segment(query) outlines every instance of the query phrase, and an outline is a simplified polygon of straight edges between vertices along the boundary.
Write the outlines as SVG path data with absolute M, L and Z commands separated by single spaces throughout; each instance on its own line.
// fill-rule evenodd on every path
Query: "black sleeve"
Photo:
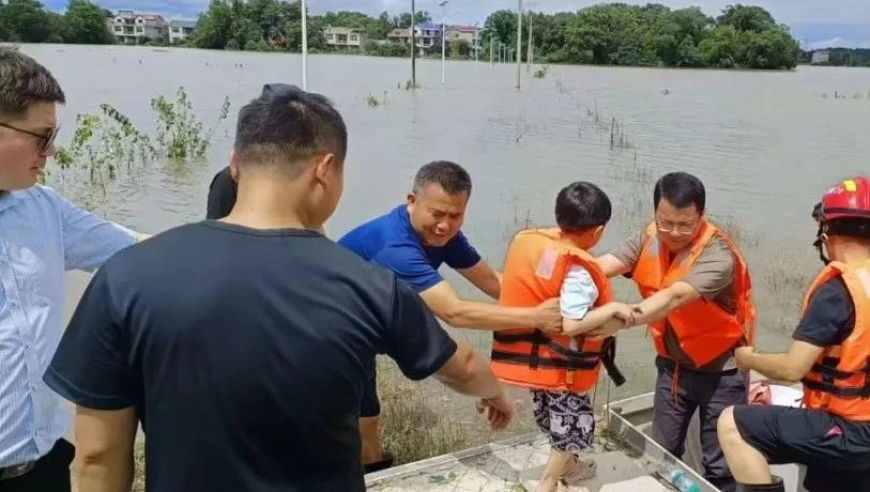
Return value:
M 819 287 L 811 297 L 806 311 L 793 335 L 793 339 L 807 342 L 820 347 L 826 347 L 839 344 L 853 331 L 855 320 L 855 308 L 844 282 L 839 277 L 829 281 Z
M 237 184 L 232 178 L 229 167 L 227 167 L 215 175 L 209 189 L 207 208 L 207 219 L 217 220 L 227 216 L 231 211 L 235 203 L 237 194 Z
M 419 295 L 413 291 L 400 280 L 394 279 L 392 310 L 392 321 L 384 334 L 384 342 L 387 355 L 394 359 L 406 377 L 413 380 L 419 380 L 429 377 L 443 367 L 457 350 L 457 344 L 445 331 Z
M 44 377 L 46 384 L 63 397 L 80 406 L 100 410 L 115 410 L 136 406 L 135 380 L 125 355 L 127 351 L 123 345 L 122 327 L 115 314 L 106 275 L 106 269 L 102 268 L 92 279 L 79 304 Z

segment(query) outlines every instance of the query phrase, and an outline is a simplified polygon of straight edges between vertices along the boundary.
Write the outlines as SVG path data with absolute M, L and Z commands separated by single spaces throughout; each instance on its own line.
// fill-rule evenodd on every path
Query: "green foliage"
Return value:
M 149 137 L 138 130 L 127 117 L 108 104 L 102 104 L 98 114 L 81 114 L 77 116 L 76 127 L 72 141 L 66 146 L 59 147 L 55 159 L 62 171 L 82 167 L 87 171 L 91 183 L 103 185 L 116 177 L 121 165 L 129 167 L 138 161 L 147 162 L 157 156 L 157 151 L 152 145 Z
M 450 39 L 448 42 L 448 50 L 450 58 L 467 58 L 471 53 L 471 45 L 467 40 L 463 39 Z
M 302 25 L 300 1 L 289 2 L 285 0 L 211 0 L 208 9 L 199 16 L 196 36 L 192 42 L 195 47 L 210 49 L 238 49 L 266 51 L 264 45 L 290 51 L 301 51 L 302 41 Z M 320 16 L 309 14 L 307 19 L 308 49 L 314 52 L 328 49 L 323 31 L 330 26 L 360 28 L 365 29 L 370 40 L 385 40 L 390 30 L 396 27 L 409 27 L 411 17 L 409 13 L 401 14 L 392 18 L 385 11 L 375 18 L 359 12 L 341 11 L 326 13 Z M 417 13 L 416 22 L 422 22 L 432 19 L 426 11 Z M 373 48 L 376 53 L 382 53 L 386 56 L 398 56 L 392 51 Z
M 727 68 L 732 68 L 739 65 L 739 61 L 743 60 L 745 49 L 744 45 L 743 34 L 730 25 L 717 27 L 701 44 L 699 48 L 707 65 L 712 67 Z
M 186 160 L 191 159 L 198 160 L 204 157 L 211 139 L 213 128 L 207 135 L 203 135 L 203 123 L 197 120 L 188 96 L 182 86 L 178 91 L 176 101 L 170 101 L 162 95 L 152 99 L 151 105 L 157 117 L 157 132 L 158 154 L 170 159 Z M 218 121 L 222 121 L 227 118 L 230 104 L 228 96 L 224 102 Z
M 728 6 L 723 10 L 723 14 L 716 19 L 720 26 L 732 26 L 739 31 L 762 33 L 778 26 L 771 14 L 761 7 L 755 6 L 746 6 L 738 4 Z
M 45 10 L 43 4 L 35 0 L 10 0 L 6 3 L 0 2 L 0 40 L 20 42 L 41 43 L 46 42 L 53 43 L 112 44 L 114 40 L 105 21 L 105 11 L 89 0 L 70 0 L 64 15 Z
M 14 41 L 38 43 L 46 42 L 52 33 L 49 14 L 44 9 L 43 5 L 35 0 L 9 0 L 0 11 L 2 17 L 1 21 L 9 31 L 9 38 Z
M 614 3 L 596 5 L 576 11 L 552 14 L 532 13 L 534 29 L 533 43 L 537 61 L 544 63 L 590 63 L 606 65 L 622 65 L 772 69 L 791 69 L 800 61 L 808 61 L 809 55 L 802 52 L 786 26 L 779 26 L 767 10 L 756 6 L 728 5 L 715 20 L 696 7 L 674 10 L 660 4 L 634 5 Z M 301 51 L 302 38 L 300 2 L 283 0 L 211 0 L 207 10 L 199 16 L 196 35 L 189 44 L 200 48 L 257 51 Z M 106 13 L 91 0 L 70 0 L 65 16 L 45 11 L 38 0 L 0 0 L 0 39 L 18 42 L 110 43 L 114 39 L 104 22 Z M 363 51 L 374 56 L 410 56 L 409 47 L 384 43 L 391 29 L 411 27 L 411 15 L 407 12 L 391 16 L 385 11 L 375 18 L 353 10 L 307 16 L 308 47 L 311 52 L 328 50 L 324 32 L 330 26 L 366 29 L 369 41 Z M 515 47 L 517 43 L 517 17 L 513 10 L 494 11 L 486 20 L 481 33 L 483 60 L 491 56 L 490 49 L 502 46 Z M 464 40 L 450 40 L 450 57 L 468 58 L 472 47 Z M 852 54 L 838 52 L 831 64 L 854 65 L 870 62 Z M 419 11 L 414 20 L 419 23 L 433 20 L 427 11 Z M 522 24 L 524 41 L 528 39 L 530 21 Z M 522 48 L 519 57 L 523 62 L 527 51 Z M 163 44 L 144 39 L 142 44 Z
M 534 77 L 537 78 L 541 79 L 545 78 L 549 70 L 549 66 L 547 64 L 536 69 L 534 73 Z
M 552 15 L 534 14 L 534 45 L 538 60 L 549 63 L 592 63 L 606 65 L 659 65 L 679 67 L 718 67 L 788 69 L 796 65 L 801 52 L 785 26 L 779 26 L 768 12 L 761 7 L 728 6 L 716 20 L 707 16 L 697 7 L 674 10 L 662 5 L 650 4 L 643 6 L 620 4 L 600 4 L 571 13 L 563 13 Z M 492 13 L 483 27 L 484 56 L 489 56 L 490 39 L 496 49 L 499 45 L 516 46 L 516 15 L 513 11 L 503 10 Z M 528 39 L 528 22 L 523 22 L 524 39 Z
M 66 13 L 61 20 L 62 32 L 62 38 L 70 43 L 85 44 L 114 44 L 114 38 L 108 28 L 104 10 L 100 7 L 88 0 L 70 0 Z
M 870 67 L 870 49 L 833 48 L 825 51 L 829 51 L 829 61 L 822 65 L 856 67 Z M 813 51 L 801 53 L 801 63 L 811 63 Z
M 137 164 L 144 164 L 160 158 L 183 161 L 200 160 L 204 157 L 211 140 L 214 127 L 205 135 L 203 124 L 197 120 L 186 92 L 180 87 L 175 101 L 170 101 L 161 95 L 153 99 L 151 104 L 156 116 L 156 146 L 150 137 L 138 129 L 129 118 L 108 104 L 101 104 L 99 112 L 92 114 L 81 114 L 77 116 L 76 127 L 72 140 L 64 146 L 59 146 L 55 159 L 62 172 L 86 171 L 92 184 L 104 185 L 115 178 L 122 167 L 128 169 Z M 229 108 L 229 99 L 226 97 L 217 121 L 227 119 Z
M 410 46 L 404 46 L 399 44 L 380 42 L 369 40 L 365 46 L 365 50 L 366 54 L 374 56 L 395 57 L 404 57 L 410 55 Z

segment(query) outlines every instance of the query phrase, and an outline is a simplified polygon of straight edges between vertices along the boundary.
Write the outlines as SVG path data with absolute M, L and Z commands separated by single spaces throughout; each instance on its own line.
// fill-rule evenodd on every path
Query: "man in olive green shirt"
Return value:
M 657 356 L 656 361 L 658 375 L 655 392 L 653 426 L 654 439 L 678 459 L 684 455 L 686 436 L 691 419 L 697 409 L 700 413 L 702 458 L 705 478 L 724 492 L 734 492 L 736 486 L 718 441 L 717 422 L 720 413 L 728 406 L 746 403 L 747 383 L 744 374 L 738 371 L 734 357 L 734 350 L 739 343 L 711 362 L 698 368 L 682 349 L 675 331 L 666 320 L 664 341 L 667 357 Z M 705 247 L 684 277 L 646 299 L 638 305 L 638 315 L 630 325 L 649 324 L 666 318 L 669 314 L 690 303 L 700 300 L 714 303 L 730 314 L 736 313 L 737 299 L 734 290 L 735 258 L 725 241 L 715 237 Z M 705 206 L 705 190 L 699 179 L 686 173 L 670 173 L 661 178 L 656 185 L 654 196 L 658 246 L 669 250 L 672 264 L 679 264 L 689 254 L 701 228 Z M 619 248 L 597 259 L 608 276 L 624 275 L 633 272 L 638 263 L 647 235 L 645 230 L 629 237 Z

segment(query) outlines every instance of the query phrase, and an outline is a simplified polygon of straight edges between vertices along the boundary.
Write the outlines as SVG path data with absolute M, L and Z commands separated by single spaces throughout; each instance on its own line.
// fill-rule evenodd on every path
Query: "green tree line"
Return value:
M 41 2 L 34 0 L 0 0 L 0 41 L 38 43 L 109 44 L 115 41 L 109 30 L 105 20 L 112 14 L 89 0 L 69 0 L 66 12 L 62 15 L 45 9 Z
M 197 27 L 197 34 L 192 43 L 197 47 L 211 49 L 277 50 L 300 51 L 302 38 L 300 3 L 280 0 L 212 0 L 207 10 L 200 15 Z M 307 16 L 307 26 L 308 48 L 314 52 L 327 49 L 324 31 L 330 26 L 366 29 L 369 39 L 384 40 L 392 29 L 399 27 L 410 27 L 412 14 L 407 13 L 391 16 L 385 11 L 376 18 L 359 12 L 341 11 Z M 429 12 L 416 12 L 416 22 L 423 22 L 431 20 Z
M 829 61 L 819 65 L 854 67 L 870 67 L 870 49 L 866 49 L 832 48 L 824 51 L 829 51 Z M 801 63 L 811 63 L 813 51 L 802 52 Z
M 533 13 L 525 16 L 523 39 L 528 41 L 529 25 L 533 26 L 534 60 L 543 63 L 586 63 L 606 65 L 623 65 L 768 69 L 789 69 L 796 66 L 803 54 L 786 26 L 777 23 L 768 11 L 758 6 L 728 5 L 717 18 L 707 16 L 697 7 L 675 10 L 656 4 L 641 6 L 621 4 L 602 4 L 571 12 L 551 14 Z M 199 48 L 214 49 L 300 51 L 302 42 L 301 11 L 299 1 L 273 0 L 211 0 L 207 10 L 199 15 L 196 35 L 189 43 Z M 67 12 L 62 15 L 45 10 L 38 0 L 0 0 L 0 40 L 30 42 L 111 43 L 113 39 L 104 20 L 110 13 L 88 0 L 70 0 Z M 330 26 L 366 29 L 370 41 L 366 47 L 367 53 L 385 56 L 410 56 L 410 48 L 384 42 L 392 29 L 410 27 L 411 13 L 394 15 L 384 12 L 376 17 L 357 12 L 343 11 L 308 16 L 308 46 L 313 52 L 327 50 L 324 30 Z M 514 11 L 500 10 L 488 16 L 481 34 L 483 59 L 489 58 L 490 46 L 516 46 L 517 17 Z M 450 49 L 451 56 L 470 57 L 474 54 L 467 42 L 452 40 Z M 416 22 L 432 21 L 429 12 L 417 12 Z M 527 57 L 524 45 L 520 57 Z
M 587 63 L 605 65 L 623 65 L 768 69 L 790 69 L 797 65 L 801 52 L 799 45 L 791 35 L 787 26 L 777 24 L 771 14 L 759 6 L 730 5 L 715 19 L 706 15 L 697 7 L 675 10 L 656 4 L 641 6 L 621 4 L 605 4 L 582 9 L 574 13 L 551 14 L 535 13 L 523 21 L 523 39 L 527 41 L 530 22 L 533 29 L 534 60 L 543 63 Z M 515 12 L 504 10 L 491 13 L 484 26 L 483 37 L 484 56 L 489 57 L 490 42 L 516 47 L 517 16 Z M 526 60 L 526 46 L 521 55 Z

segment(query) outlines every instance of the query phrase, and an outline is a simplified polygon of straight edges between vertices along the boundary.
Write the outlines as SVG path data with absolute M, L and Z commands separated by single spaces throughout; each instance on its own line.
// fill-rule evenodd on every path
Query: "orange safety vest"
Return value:
M 823 269 L 811 286 L 804 300 L 803 307 L 804 313 L 812 295 L 822 284 L 836 277 L 841 277 L 847 288 L 855 307 L 855 324 L 852 334 L 839 345 L 827 348 L 821 355 L 810 371 L 803 380 L 805 406 L 811 409 L 823 410 L 853 421 L 870 421 L 870 260 L 855 264 L 847 264 L 839 262 L 833 262 Z
M 647 237 L 632 276 L 643 298 L 647 298 L 681 280 L 686 276 L 707 245 L 715 238 L 722 239 L 734 257 L 733 288 L 736 298 L 736 312 L 731 315 L 715 303 L 701 298 L 691 302 L 668 314 L 666 318 L 650 324 L 657 353 L 662 357 L 671 358 L 667 351 L 664 339 L 667 323 L 673 328 L 682 350 L 698 368 L 715 360 L 743 340 L 751 344 L 754 338 L 756 311 L 751 296 L 751 283 L 747 265 L 730 238 L 704 218 L 698 236 L 689 246 L 689 250 L 682 262 L 670 262 L 670 253 L 658 240 L 656 223 L 650 224 L 646 232 Z
M 592 388 L 597 381 L 601 362 L 618 386 L 625 382 L 615 365 L 615 338 L 597 339 L 545 333 L 540 330 L 531 328 L 494 332 L 490 366 L 497 378 L 506 383 L 530 388 L 584 392 Z M 611 293 L 607 277 L 587 252 L 559 241 L 559 229 L 535 229 L 520 232 L 511 244 L 505 263 L 499 305 L 511 307 L 534 307 L 547 300 L 559 297 L 562 285 L 571 265 L 580 265 L 589 272 L 599 292 L 595 307 L 611 302 Z

